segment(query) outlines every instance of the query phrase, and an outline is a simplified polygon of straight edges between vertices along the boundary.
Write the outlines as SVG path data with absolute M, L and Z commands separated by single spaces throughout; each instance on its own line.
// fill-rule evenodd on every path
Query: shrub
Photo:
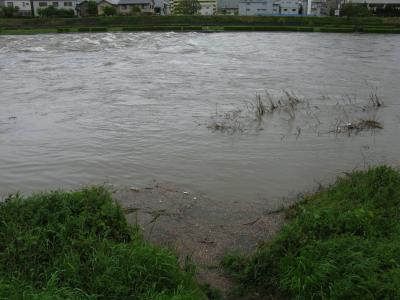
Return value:
M 91 16 L 97 16 L 98 12 L 97 8 L 97 4 L 96 1 L 90 0 L 92 1 L 88 1 L 87 12 L 88 15 Z
M 92 32 L 104 32 L 108 31 L 108 29 L 104 27 L 94 27 L 89 30 Z
M 70 32 L 70 28 L 58 28 L 57 31 L 59 33 L 66 33 Z
M 5 18 L 6 17 L 10 18 L 16 16 L 19 11 L 19 9 L 18 7 L 8 6 L 3 6 L 5 7 L 0 7 L 2 12 L 2 16 L 3 14 Z
M 116 7 L 112 6 L 106 6 L 105 8 L 104 6 L 103 12 L 105 16 L 115 16 L 117 14 L 117 10 Z
M 62 18 L 74 17 L 75 15 L 74 11 L 71 9 L 61 9 L 51 6 L 50 6 L 46 8 L 42 8 L 38 10 L 38 14 L 43 17 L 64 17 Z
M 201 8 L 201 4 L 200 4 L 199 0 L 179 0 L 174 9 L 174 14 L 183 15 L 194 15 L 198 14 Z
M 340 11 L 340 15 L 342 16 L 353 17 L 367 17 L 372 16 L 372 13 L 368 8 L 366 4 L 359 4 L 349 3 L 343 5 Z

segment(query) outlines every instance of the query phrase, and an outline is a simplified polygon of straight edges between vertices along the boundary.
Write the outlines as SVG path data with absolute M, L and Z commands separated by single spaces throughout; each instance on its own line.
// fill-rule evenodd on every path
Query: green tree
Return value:
M 367 17 L 372 16 L 372 13 L 368 8 L 366 4 L 357 4 L 350 3 L 343 5 L 340 11 L 340 15 L 342 16 L 353 17 Z
M 18 13 L 19 9 L 18 7 L 9 6 L 6 6 L 2 7 L 2 12 L 5 17 L 12 17 L 16 15 Z
M 133 6 L 131 10 L 132 15 L 139 15 L 141 14 L 141 10 L 139 6 Z
M 175 15 L 176 14 L 183 15 L 194 15 L 198 14 L 201 8 L 201 5 L 199 1 L 197 0 L 179 0 L 179 1 L 174 10 Z
M 74 17 L 75 15 L 74 11 L 71 9 L 59 9 L 55 7 L 51 6 L 49 6 L 49 7 L 41 9 L 38 10 L 38 12 L 39 16 L 44 17 Z
M 89 1 L 88 4 L 87 12 L 89 16 L 97 16 L 98 12 L 97 9 L 97 5 L 96 1 Z
M 113 6 L 106 6 L 106 8 L 105 6 L 103 10 L 104 14 L 104 15 L 109 16 L 113 16 L 117 14 L 117 9 Z

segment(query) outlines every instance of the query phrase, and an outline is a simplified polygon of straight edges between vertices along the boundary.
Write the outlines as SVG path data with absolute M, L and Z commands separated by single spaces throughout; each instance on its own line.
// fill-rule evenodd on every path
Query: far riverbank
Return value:
M 263 17 L 233 16 L 135 16 L 127 17 L 118 16 L 114 17 L 61 18 L 30 18 L 0 19 L 0 34 L 25 34 L 58 33 L 98 32 L 141 31 L 193 31 L 208 32 L 231 31 L 275 31 L 352 33 L 356 32 L 367 33 L 400 33 L 400 18 L 387 18 L 371 17 L 363 18 L 331 17 Z

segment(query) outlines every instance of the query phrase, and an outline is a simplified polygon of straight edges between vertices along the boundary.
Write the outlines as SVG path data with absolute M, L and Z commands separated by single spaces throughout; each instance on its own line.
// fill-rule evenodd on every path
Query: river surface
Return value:
M 313 189 L 320 183 L 327 184 L 343 172 L 378 163 L 398 165 L 400 154 L 400 35 L 292 33 L 172 33 L 115 33 L 19 36 L 0 36 L 0 195 L 19 191 L 26 194 L 60 188 L 76 188 L 84 185 L 109 183 L 119 186 L 145 186 L 154 182 L 173 182 L 187 188 L 203 192 L 220 201 L 265 202 L 276 208 L 282 200 Z M 276 99 L 285 94 L 281 90 L 291 91 L 304 101 L 293 115 L 282 110 L 270 114 L 254 125 L 249 113 L 240 118 L 241 130 L 237 132 L 224 132 L 207 128 L 213 117 L 239 110 L 244 111 L 247 103 L 253 101 L 257 92 L 264 96 L 265 90 Z M 385 125 L 382 130 L 355 133 L 332 133 L 338 122 L 352 122 L 371 116 Z M 369 94 L 376 89 L 385 106 L 372 112 L 367 108 Z

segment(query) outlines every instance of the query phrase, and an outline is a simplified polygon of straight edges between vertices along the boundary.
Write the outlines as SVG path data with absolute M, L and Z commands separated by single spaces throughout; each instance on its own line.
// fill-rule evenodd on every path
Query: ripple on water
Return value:
M 0 121 L 0 169 L 5 171 L 0 173 L 0 194 L 13 190 L 34 191 L 57 188 L 64 184 L 102 183 L 106 179 L 115 184 L 130 185 L 153 180 L 177 182 L 205 192 L 215 199 L 223 201 L 248 201 L 261 195 L 267 203 L 314 186 L 314 180 L 331 179 L 340 172 L 362 165 L 360 146 L 369 145 L 362 153 L 372 162 L 377 160 L 396 161 L 400 152 L 400 140 L 395 138 L 400 122 L 393 116 L 400 115 L 397 78 L 400 71 L 399 39 L 395 36 L 373 35 L 339 35 L 287 33 L 219 33 L 212 34 L 164 32 L 112 33 L 22 36 L 2 36 L 0 40 Z M 256 133 L 232 136 L 209 131 L 206 125 L 210 117 L 241 107 L 258 93 L 265 95 L 265 89 L 274 92 L 293 90 L 319 107 L 323 113 L 318 113 L 322 122 L 335 117 L 334 107 L 343 95 L 357 95 L 360 102 L 368 98 L 365 81 L 378 85 L 386 106 L 376 115 L 386 128 L 375 135 L 363 134 L 351 137 L 314 133 L 312 116 L 298 112 L 294 121 L 289 120 L 287 113 L 276 114 L 261 124 L 263 129 Z M 298 139 L 293 133 L 299 125 L 302 130 Z M 7 118 L 12 114 L 19 116 L 14 123 Z M 322 100 L 320 95 L 325 95 L 332 100 Z

